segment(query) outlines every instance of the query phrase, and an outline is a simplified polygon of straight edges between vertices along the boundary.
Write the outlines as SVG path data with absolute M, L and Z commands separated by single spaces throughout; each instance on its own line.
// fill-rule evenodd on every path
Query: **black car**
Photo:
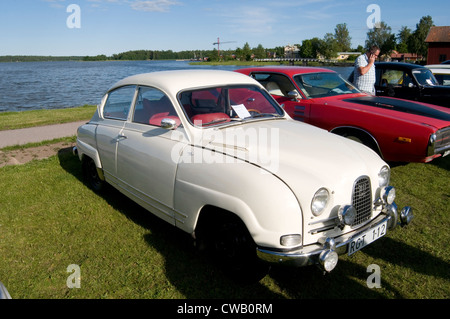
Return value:
M 446 107 L 450 107 L 450 86 L 441 86 L 436 79 L 430 70 L 424 66 L 407 63 L 391 62 L 375 62 L 376 70 L 376 80 L 375 87 L 377 96 L 386 96 L 416 101 L 438 105 Z M 350 82 L 353 82 L 353 74 L 349 78 Z

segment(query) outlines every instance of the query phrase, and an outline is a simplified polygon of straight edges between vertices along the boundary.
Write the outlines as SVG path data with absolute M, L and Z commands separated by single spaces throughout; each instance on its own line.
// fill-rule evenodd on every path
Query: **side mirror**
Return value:
M 298 100 L 298 96 L 299 96 L 298 92 L 294 91 L 290 91 L 289 93 L 288 91 L 288 96 L 292 101 L 296 101 Z
M 161 122 L 161 127 L 168 130 L 172 130 L 176 128 L 177 126 L 177 125 L 176 121 L 172 119 L 164 118 Z

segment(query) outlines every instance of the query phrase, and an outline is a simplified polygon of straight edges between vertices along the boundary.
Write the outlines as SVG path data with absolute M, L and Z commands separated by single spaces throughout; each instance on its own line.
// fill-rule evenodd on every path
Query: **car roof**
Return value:
M 376 67 L 387 66 L 391 68 L 400 69 L 412 69 L 421 68 L 421 69 L 425 68 L 424 66 L 415 64 L 400 62 L 377 62 L 375 63 Z
M 280 72 L 291 76 L 299 74 L 311 73 L 324 72 L 335 73 L 335 71 L 326 68 L 314 67 L 291 66 L 265 66 L 261 67 L 257 67 L 241 69 L 244 70 L 255 72 Z
M 201 70 L 196 69 L 192 70 L 181 70 L 161 71 L 134 75 L 123 79 L 114 84 L 109 90 L 110 91 L 116 88 L 128 85 L 139 85 L 155 87 L 160 89 L 168 93 L 176 94 L 182 90 L 195 88 L 217 86 L 234 84 L 255 85 L 262 87 L 257 81 L 245 75 L 230 71 L 216 70 Z

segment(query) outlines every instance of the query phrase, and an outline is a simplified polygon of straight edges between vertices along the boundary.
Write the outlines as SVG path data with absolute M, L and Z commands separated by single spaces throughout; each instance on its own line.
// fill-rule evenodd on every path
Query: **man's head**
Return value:
M 370 58 L 371 55 L 374 55 L 376 59 L 377 57 L 378 59 L 378 57 L 380 53 L 380 48 L 378 46 L 374 45 L 375 46 L 371 46 L 367 52 L 367 54 Z

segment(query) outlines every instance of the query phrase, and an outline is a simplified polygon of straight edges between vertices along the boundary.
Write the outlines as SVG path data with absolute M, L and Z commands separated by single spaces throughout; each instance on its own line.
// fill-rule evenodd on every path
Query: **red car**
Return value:
M 287 113 L 294 119 L 320 127 L 329 131 L 358 141 L 373 149 L 385 160 L 391 162 L 429 162 L 438 157 L 450 154 L 450 109 L 439 106 L 393 98 L 372 96 L 362 93 L 333 70 L 324 68 L 306 67 L 259 67 L 240 69 L 235 71 L 251 76 L 265 86 L 267 90 L 284 108 Z

